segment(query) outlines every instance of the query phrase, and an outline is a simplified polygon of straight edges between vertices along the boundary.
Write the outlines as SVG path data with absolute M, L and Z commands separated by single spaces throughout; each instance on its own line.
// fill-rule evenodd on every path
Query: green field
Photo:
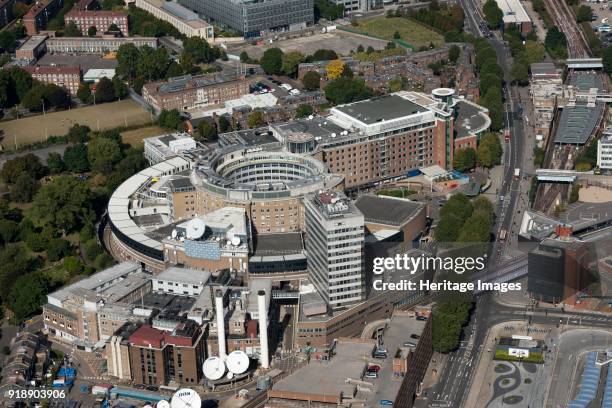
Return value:
M 422 46 L 429 46 L 432 42 L 437 48 L 445 43 L 443 36 L 438 33 L 411 19 L 399 17 L 387 18 L 382 16 L 358 21 L 358 26 L 350 29 L 389 40 L 393 40 L 395 31 L 399 32 L 401 39 L 411 45 L 417 50 Z

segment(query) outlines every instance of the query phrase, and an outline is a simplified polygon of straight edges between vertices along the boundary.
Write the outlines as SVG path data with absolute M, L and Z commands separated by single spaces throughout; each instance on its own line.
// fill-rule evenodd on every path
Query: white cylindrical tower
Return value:
M 217 289 L 215 292 L 215 304 L 217 324 L 219 357 L 223 362 L 226 357 L 226 346 L 224 317 L 223 300 L 222 290 Z
M 268 333 L 268 327 L 267 314 L 266 301 L 265 290 L 259 290 L 258 293 L 258 306 L 259 320 L 260 342 L 260 354 L 261 364 L 264 369 L 269 369 L 269 356 Z

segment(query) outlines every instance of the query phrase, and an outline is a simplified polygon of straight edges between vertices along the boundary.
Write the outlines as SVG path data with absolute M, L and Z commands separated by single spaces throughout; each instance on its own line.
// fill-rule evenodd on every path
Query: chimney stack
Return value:
M 217 323 L 218 341 L 218 345 L 219 357 L 224 361 L 226 357 L 226 346 L 224 317 L 223 300 L 222 290 L 217 289 L 215 292 L 215 306 Z
M 268 333 L 267 311 L 266 304 L 265 290 L 259 290 L 258 293 L 258 306 L 259 320 L 260 342 L 260 360 L 261 366 L 265 369 L 269 369 L 269 356 Z

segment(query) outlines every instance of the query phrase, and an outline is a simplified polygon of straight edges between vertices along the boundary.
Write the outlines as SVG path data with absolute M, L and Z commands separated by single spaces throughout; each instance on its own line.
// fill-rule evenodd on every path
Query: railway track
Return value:
M 590 56 L 590 50 L 587 42 L 575 19 L 574 15 L 567 4 L 565 0 L 544 0 L 549 12 L 558 28 L 566 35 L 569 58 L 585 58 Z

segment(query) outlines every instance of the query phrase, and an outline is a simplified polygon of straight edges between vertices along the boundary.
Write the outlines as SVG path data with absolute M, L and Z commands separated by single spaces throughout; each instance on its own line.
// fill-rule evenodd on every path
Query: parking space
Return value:
M 598 2 L 583 0 L 581 0 L 580 5 L 585 5 L 591 7 L 593 14 L 591 24 L 592 28 L 597 34 L 601 40 L 605 47 L 612 43 L 611 20 L 612 22 L 612 3 L 605 2 Z

